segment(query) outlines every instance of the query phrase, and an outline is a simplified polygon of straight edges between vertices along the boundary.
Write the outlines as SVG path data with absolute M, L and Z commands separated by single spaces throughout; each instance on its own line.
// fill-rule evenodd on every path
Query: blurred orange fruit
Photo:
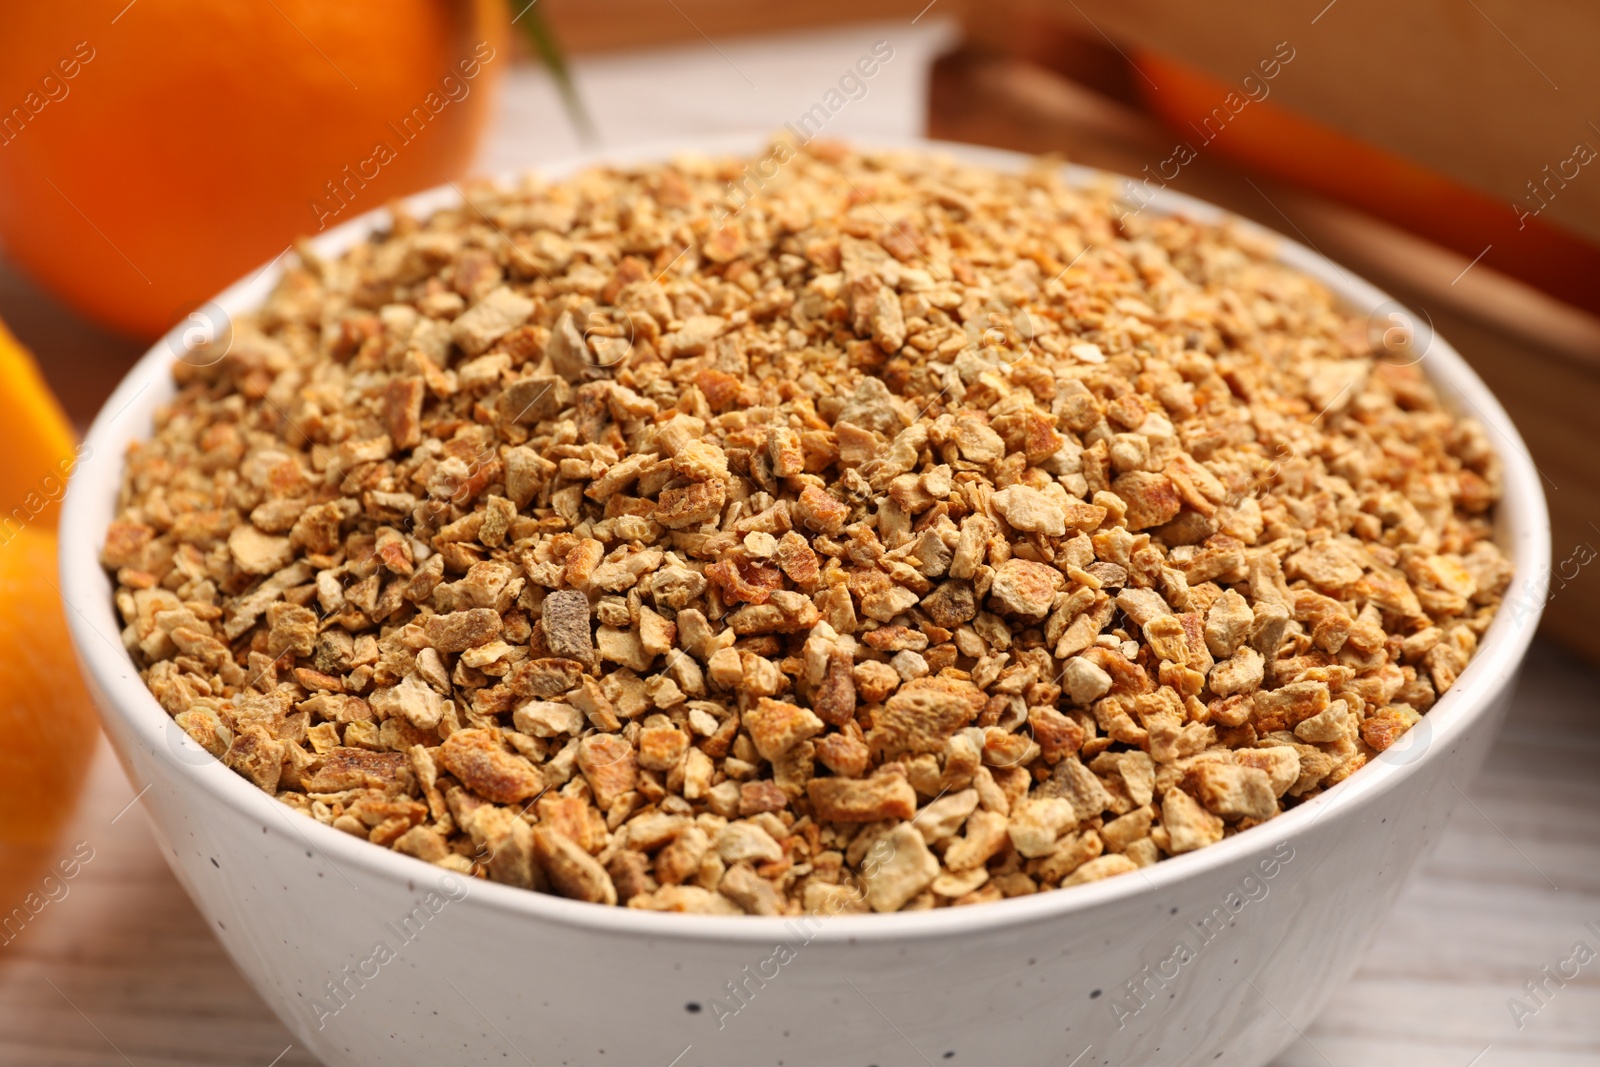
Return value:
M 343 221 L 401 195 L 459 177 L 469 165 L 500 76 L 510 62 L 506 0 L 282 0 L 247 4 L 216 0 L 94 0 L 65 5 L 41 0 L 16 0 L 0 16 L 0 239 L 8 255 L 48 289 L 107 327 L 151 337 L 302 235 Z
M 6 460 L 0 464 L 0 548 L 5 545 L 7 536 L 22 526 L 38 526 L 54 531 L 67 476 L 72 471 L 75 437 L 60 407 L 31 356 L 0 321 L 0 449 Z
M 56 837 L 73 812 L 98 736 L 95 714 L 75 660 L 56 583 L 56 519 L 60 499 L 75 458 L 72 433 L 29 356 L 0 323 L 0 446 L 8 460 L 0 469 L 0 922 L 10 916 L 48 866 L 61 859 Z M 4 942 L 18 932 L 8 926 L 0 935 Z

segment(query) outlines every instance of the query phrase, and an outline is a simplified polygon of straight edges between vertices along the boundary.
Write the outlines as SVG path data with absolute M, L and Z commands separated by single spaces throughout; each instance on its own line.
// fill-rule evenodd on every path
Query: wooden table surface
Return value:
M 1600 1062 L 1600 957 L 1538 1002 L 1523 987 L 1569 956 L 1580 941 L 1600 952 L 1600 729 L 1599 672 L 1541 644 L 1530 659 L 1510 722 L 1446 827 L 1435 855 L 1413 875 L 1357 974 L 1319 1018 L 1291 1020 L 1305 1035 L 1274 1067 L 1589 1067 Z M 103 745 L 85 798 L 62 848 L 88 841 L 95 855 L 57 900 L 0 952 L 0 1064 L 40 1067 L 315 1067 L 240 976 L 165 866 L 130 786 Z M 774 126 L 805 109 L 873 40 L 892 39 L 898 55 L 859 107 L 839 115 L 838 133 L 910 133 L 920 129 L 927 62 L 950 29 L 925 18 L 916 26 L 894 24 L 583 60 L 578 72 L 608 142 Z M 76 420 L 86 420 L 138 349 L 74 318 L 0 264 L 0 315 L 38 352 Z M 536 72 L 516 74 L 482 166 L 499 170 L 560 154 L 573 146 L 547 82 Z M 1512 1000 L 1528 1005 L 1519 1027 Z

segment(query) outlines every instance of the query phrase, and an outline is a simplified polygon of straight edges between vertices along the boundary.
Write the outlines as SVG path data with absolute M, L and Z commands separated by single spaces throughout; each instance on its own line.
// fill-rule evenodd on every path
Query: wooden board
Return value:
M 1203 4 L 1174 0 L 967 0 L 967 21 L 978 37 L 1016 54 L 1036 59 L 1043 25 L 1056 25 L 1092 41 L 1110 40 L 1126 53 L 1145 47 L 1184 61 L 1236 86 L 1284 41 L 1296 58 L 1271 85 L 1272 99 L 1347 133 L 1400 154 L 1506 202 L 1508 215 L 1529 196 L 1528 186 L 1571 157 L 1579 141 L 1600 150 L 1599 69 L 1591 56 L 1600 32 L 1600 5 L 1574 0 L 1303 0 L 1212 0 Z M 1600 177 L 1572 166 L 1578 177 L 1558 182 L 1541 217 L 1600 242 Z

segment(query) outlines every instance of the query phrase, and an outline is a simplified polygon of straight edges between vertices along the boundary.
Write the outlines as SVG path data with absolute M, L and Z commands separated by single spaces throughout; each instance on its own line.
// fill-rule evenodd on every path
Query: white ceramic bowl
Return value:
M 61 579 L 74 641 L 107 728 L 175 873 L 243 973 L 304 1046 L 330 1065 L 518 1062 L 633 1067 L 925 1067 L 929 1064 L 1261 1065 L 1287 1045 L 1353 970 L 1407 875 L 1426 854 L 1494 736 L 1537 621 L 1538 605 L 1499 614 L 1463 675 L 1405 740 L 1333 790 L 1261 827 L 1125 877 L 980 907 L 808 921 L 660 914 L 605 908 L 454 876 L 295 815 L 193 745 L 147 692 L 120 643 L 109 581 L 97 562 L 128 443 L 150 434 L 154 409 L 173 394 L 169 367 L 184 346 L 181 326 L 140 361 L 107 403 L 87 438 L 92 451 L 72 478 L 61 525 Z M 1539 477 L 1506 413 L 1453 349 L 1435 337 L 1422 365 L 1453 406 L 1485 422 L 1506 466 L 1498 533 L 1522 583 L 1549 573 L 1549 528 Z M 1317 278 L 1360 312 L 1384 307 L 1385 295 L 1305 248 L 1279 237 L 1282 260 Z M 273 265 L 216 298 L 227 314 L 257 307 L 279 274 Z M 321 236 L 317 248 L 332 253 L 356 243 L 385 220 L 376 212 Z M 1220 220 L 1219 209 L 1161 190 L 1146 210 Z M 958 145 L 927 146 L 976 163 L 1016 169 L 1024 157 Z M 422 213 L 458 199 L 449 187 L 412 199 Z M 706 151 L 755 151 L 758 138 L 693 146 Z M 606 159 L 661 158 L 663 149 Z M 557 176 L 593 159 L 543 169 Z

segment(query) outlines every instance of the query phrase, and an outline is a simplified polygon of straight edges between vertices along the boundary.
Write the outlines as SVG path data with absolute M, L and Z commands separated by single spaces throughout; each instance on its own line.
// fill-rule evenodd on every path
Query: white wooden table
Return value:
M 1583 941 L 1599 952 L 1600 886 L 1600 672 L 1538 646 L 1509 725 L 1445 831 L 1439 851 L 1410 881 L 1359 972 L 1318 1020 L 1292 1020 L 1305 1034 L 1275 1067 L 1591 1067 L 1600 1062 L 1600 958 L 1538 1005 L 1523 990 Z M 0 953 L 0 1064 L 33 1067 L 315 1067 L 234 969 L 161 860 L 129 786 L 104 748 L 67 844 L 88 840 L 96 852 L 69 890 Z M 773 40 L 713 44 L 582 62 L 578 74 L 608 144 L 779 126 L 809 108 L 874 41 L 891 40 L 897 52 L 865 95 L 835 116 L 828 134 L 913 133 L 921 129 L 926 64 L 951 31 L 929 17 L 916 24 L 867 26 Z M 74 361 L 54 360 L 53 371 L 76 417 L 91 414 L 98 397 L 82 387 L 85 366 L 111 373 L 130 350 L 75 321 L 0 266 L 0 314 L 49 358 L 53 341 L 72 349 Z M 498 127 L 484 154 L 482 169 L 505 171 L 576 148 L 547 80 L 536 70 L 514 74 Z M 1538 1010 L 1518 1024 L 1509 1005 L 1513 997 Z M 93 381 L 103 395 L 113 381 Z

